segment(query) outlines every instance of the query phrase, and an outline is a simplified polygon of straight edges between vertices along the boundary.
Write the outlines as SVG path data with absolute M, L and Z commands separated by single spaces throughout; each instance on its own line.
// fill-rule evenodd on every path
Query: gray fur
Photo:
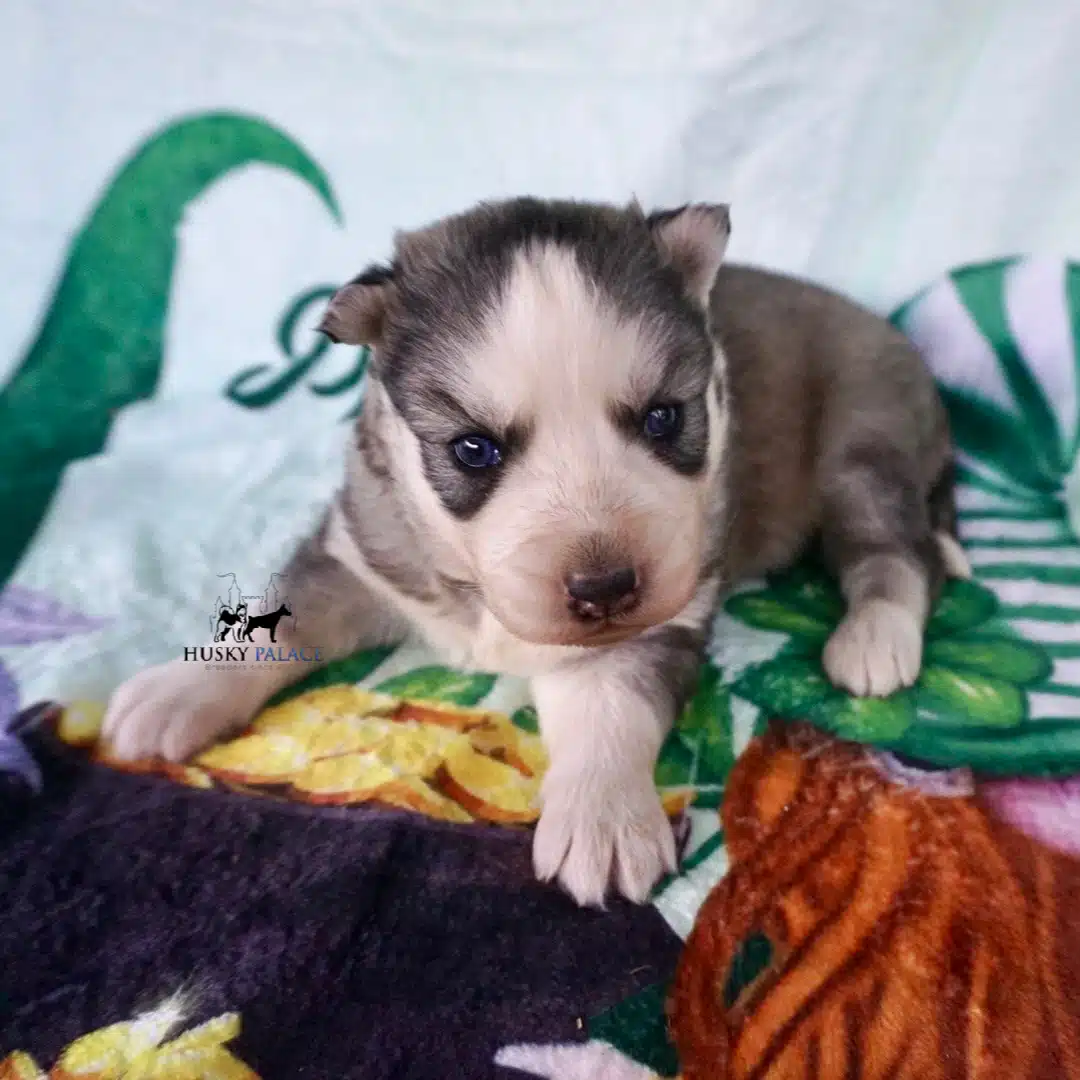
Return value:
M 704 626 L 695 627 L 667 625 L 646 632 L 627 646 L 635 651 L 635 658 L 639 663 L 638 691 L 653 700 L 658 713 L 677 715 L 693 694 L 699 680 L 707 634 Z
M 294 610 L 302 613 L 291 632 L 282 634 L 282 640 L 290 647 L 319 649 L 327 662 L 349 655 L 357 649 L 387 644 L 399 641 L 406 631 L 406 623 L 393 609 L 355 578 L 344 565 L 327 550 L 331 511 L 326 512 L 312 537 L 299 547 L 288 562 L 282 575 Z

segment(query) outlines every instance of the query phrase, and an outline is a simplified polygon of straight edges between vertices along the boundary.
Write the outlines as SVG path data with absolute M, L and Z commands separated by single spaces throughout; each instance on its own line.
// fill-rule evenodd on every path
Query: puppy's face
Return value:
M 707 299 L 726 244 L 729 221 L 724 207 L 694 206 L 646 218 L 639 209 L 520 200 L 488 205 L 398 238 L 393 266 L 372 268 L 334 296 L 321 329 L 335 340 L 373 345 L 372 373 L 390 400 L 387 437 L 397 476 L 432 532 L 455 555 L 454 575 L 464 574 L 499 621 L 516 636 L 535 643 L 590 645 L 620 640 L 673 617 L 693 598 L 701 572 L 710 483 L 721 457 L 726 413 L 716 355 L 707 327 Z

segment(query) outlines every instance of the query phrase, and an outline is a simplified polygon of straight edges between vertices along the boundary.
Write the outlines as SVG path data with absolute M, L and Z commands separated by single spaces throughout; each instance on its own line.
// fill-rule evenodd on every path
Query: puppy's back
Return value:
M 712 327 L 727 360 L 727 385 L 732 404 L 729 483 L 734 515 L 728 546 L 733 578 L 758 573 L 793 559 L 820 522 L 820 490 L 831 450 L 858 440 L 896 447 L 919 461 L 920 479 L 929 491 L 950 455 L 947 419 L 930 372 L 910 342 L 886 320 L 832 291 L 785 275 L 732 264 L 720 269 L 711 300 Z

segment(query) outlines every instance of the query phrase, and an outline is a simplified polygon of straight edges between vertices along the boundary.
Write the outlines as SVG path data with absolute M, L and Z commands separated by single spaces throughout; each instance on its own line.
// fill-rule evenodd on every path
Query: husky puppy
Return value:
M 730 230 L 726 206 L 697 204 L 647 215 L 639 208 L 524 199 L 488 204 L 396 237 L 393 260 L 366 270 L 333 296 L 320 329 L 334 341 L 373 347 L 366 401 L 347 458 L 343 487 L 284 571 L 298 627 L 282 634 L 282 645 L 319 649 L 326 660 L 418 633 L 456 666 L 528 676 L 550 760 L 533 847 L 538 877 L 557 880 L 581 904 L 602 904 L 610 888 L 639 903 L 675 861 L 674 839 L 652 781 L 658 750 L 696 678 L 712 616 L 725 586 L 792 562 L 815 537 L 847 600 L 847 613 L 824 650 L 824 666 L 835 684 L 857 695 L 887 695 L 918 677 L 925 619 L 947 572 L 964 573 L 963 555 L 954 539 L 950 440 L 943 406 L 918 352 L 884 320 L 821 288 L 760 270 L 721 265 Z M 180 759 L 247 723 L 267 698 L 311 668 L 277 661 L 220 671 L 178 661 L 142 672 L 117 690 L 103 726 L 117 756 Z

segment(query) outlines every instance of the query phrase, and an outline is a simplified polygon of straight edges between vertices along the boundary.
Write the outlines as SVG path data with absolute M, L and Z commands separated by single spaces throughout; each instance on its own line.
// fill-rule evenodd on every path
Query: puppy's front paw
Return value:
M 673 832 L 651 779 L 616 777 L 609 778 L 592 775 L 557 777 L 550 775 L 544 783 L 542 812 L 534 838 L 533 852 L 536 875 L 545 882 L 556 878 L 566 891 L 582 906 L 602 906 L 613 876 L 621 895 L 637 903 L 644 903 L 662 874 L 676 870 L 676 852 Z
M 825 670 L 833 684 L 857 696 L 883 697 L 915 683 L 920 671 L 924 632 L 917 619 L 905 607 L 886 601 L 872 601 L 848 613 L 826 644 L 823 655 Z
M 224 733 L 249 721 L 253 706 L 243 673 L 209 672 L 202 666 L 177 660 L 145 670 L 121 685 L 110 700 L 103 723 L 102 733 L 114 756 L 121 760 L 134 760 L 159 756 L 169 761 L 180 762 Z

